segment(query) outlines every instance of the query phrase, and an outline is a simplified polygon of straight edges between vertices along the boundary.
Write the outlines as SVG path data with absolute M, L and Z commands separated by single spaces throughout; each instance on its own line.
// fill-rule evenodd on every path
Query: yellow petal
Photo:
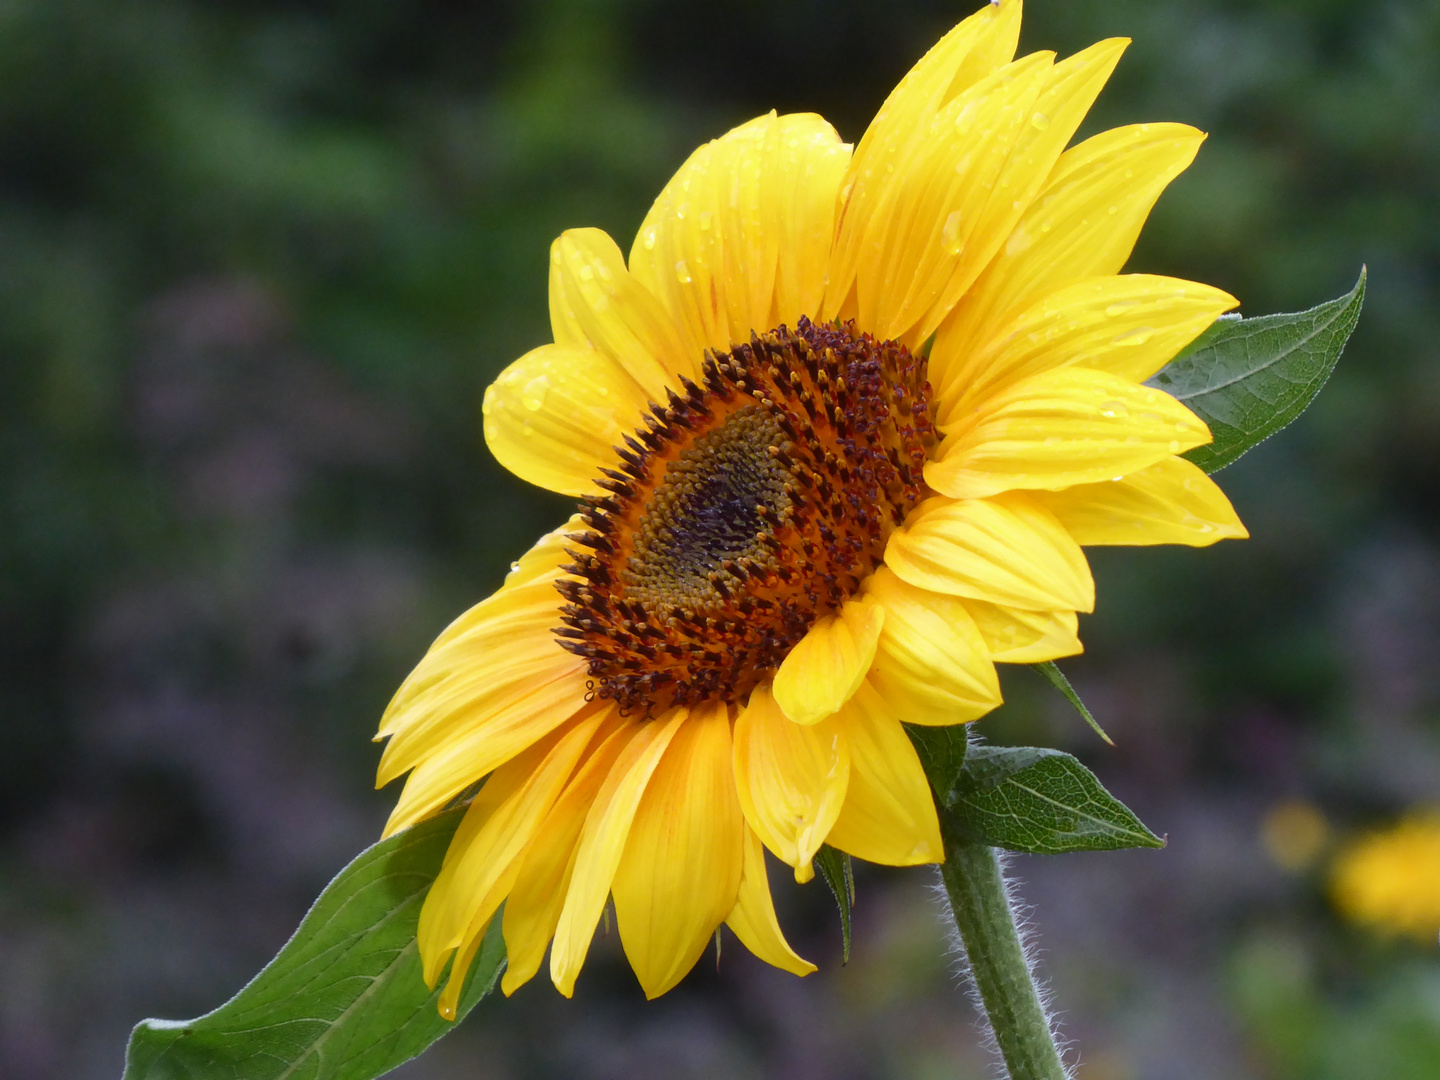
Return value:
M 780 205 L 771 207 L 771 225 L 780 237 L 773 305 L 768 326 L 794 326 L 801 315 L 813 318 L 819 313 L 826 286 L 830 250 L 834 239 L 840 185 L 850 163 L 851 147 L 841 141 L 829 124 L 817 117 L 802 115 L 784 118 L 778 145 L 772 151 L 767 165 L 777 184 L 765 194 Z
M 454 1021 L 469 968 L 489 928 L 492 918 L 515 884 L 522 864 L 521 854 L 538 829 L 582 755 L 600 731 L 613 730 L 618 724 L 615 707 L 607 706 L 591 720 L 581 722 L 557 740 L 549 740 L 543 761 L 530 760 L 530 773 L 518 789 L 506 794 L 513 785 L 508 776 L 494 776 L 486 788 L 499 779 L 503 802 L 481 813 L 468 812 L 447 852 L 445 864 L 427 896 L 417 934 L 427 983 L 434 986 L 452 949 L 456 954 L 437 1004 L 441 1017 Z M 517 771 L 507 766 L 496 773 Z
M 433 642 L 424 660 L 406 679 L 393 697 L 383 717 L 376 741 L 390 734 L 406 715 L 410 696 L 435 673 L 426 668 L 451 643 L 468 636 L 474 639 L 507 624 L 517 629 L 536 620 L 544 621 L 547 603 L 553 608 L 554 581 L 563 573 L 560 567 L 572 561 L 565 548 L 573 545 L 568 536 L 583 527 L 583 519 L 577 514 L 571 516 L 564 525 L 542 536 L 511 568 L 499 589 L 452 621 Z
M 577 664 L 556 643 L 552 629 L 558 618 L 556 599 L 543 596 L 543 590 L 526 590 L 541 595 L 523 598 L 534 601 L 533 609 L 521 611 L 518 601 L 507 617 L 491 619 L 462 636 L 432 648 L 403 687 L 399 705 L 387 713 L 387 743 L 376 782 L 381 786 L 423 761 L 442 744 L 492 721 L 505 722 L 499 714 L 543 685 L 583 671 L 583 661 Z
M 928 500 L 917 507 L 888 541 L 884 562 L 904 581 L 929 591 L 1034 610 L 1093 610 L 1094 586 L 1083 552 L 1054 516 L 1021 494 L 985 500 L 955 501 L 941 497 Z
M 729 351 L 733 345 L 774 327 L 776 320 L 791 322 L 801 314 L 815 315 L 824 285 L 825 257 L 833 231 L 838 189 L 849 158 L 849 149 L 822 118 L 811 114 L 779 116 L 773 113 L 748 122 L 696 150 L 662 191 L 641 226 L 630 255 L 630 272 L 658 298 L 698 364 L 705 348 Z
M 585 681 L 583 668 L 549 676 L 519 694 L 487 698 L 477 707 L 476 718 L 451 734 L 436 739 L 432 749 L 410 773 L 384 830 L 387 837 L 432 815 L 477 781 L 564 723 L 584 707 Z
M 890 568 L 882 567 L 866 582 L 865 591 L 884 606 L 886 613 L 869 682 L 907 724 L 948 725 L 976 719 L 1001 704 L 1000 687 L 989 650 L 964 601 L 956 597 L 926 591 L 903 582 Z
M 613 715 L 615 707 L 611 704 L 517 756 L 494 772 L 472 802 L 450 843 L 441 869 L 424 902 L 417 929 L 426 982 L 433 986 L 449 953 L 461 945 L 468 926 L 479 923 L 481 933 L 506 893 L 495 888 L 512 867 L 566 784 L 598 727 Z M 465 974 L 452 970 L 452 978 Z
M 1035 102 L 1049 75 L 1053 53 L 1036 53 L 1006 65 L 946 104 L 929 123 L 926 137 L 909 160 L 899 163 L 889 182 L 896 189 L 867 221 L 856 273 L 859 325 L 882 339 L 907 339 L 907 332 L 930 313 L 952 276 L 971 279 L 988 256 L 977 248 L 974 259 L 962 258 L 975 230 L 982 222 L 987 201 L 1021 133 L 1028 129 Z
M 618 247 L 609 235 L 598 229 L 588 228 L 565 231 L 551 246 L 550 311 L 555 342 L 559 345 L 598 351 L 618 362 L 651 401 L 664 404 L 668 387 L 679 390 L 678 375 L 698 379 L 700 355 L 687 348 L 676 325 L 650 291 L 630 274 Z
M 978 403 L 943 441 L 939 459 L 925 465 L 925 480 L 937 491 L 957 499 L 982 498 L 1013 489 L 1058 490 L 1078 484 L 1092 483 L 1141 470 L 1169 456 L 1212 441 L 1205 423 L 1167 393 L 1103 372 L 1074 367 L 1040 374 L 1003 389 Z
M 885 215 L 898 194 L 892 181 L 927 138 L 932 120 L 946 103 L 1012 60 L 1018 39 L 1022 4 L 1009 1 L 981 8 L 955 27 L 918 61 L 888 96 L 857 147 L 842 186 L 842 210 L 825 301 L 824 318 L 828 320 L 840 315 L 854 287 L 858 265 L 866 253 L 867 230 L 871 222 Z
M 571 561 L 565 551 L 569 534 L 581 526 L 581 518 L 574 514 L 565 525 L 543 536 L 513 567 L 499 590 L 458 617 L 438 636 L 421 661 L 396 692 L 382 717 L 376 741 L 409 730 L 431 719 L 432 712 L 425 707 L 425 698 L 460 668 L 490 669 L 484 655 L 495 643 L 513 635 L 529 635 L 542 626 L 551 626 L 559 610 L 554 583 L 562 574 L 561 566 Z
M 553 586 L 568 558 L 562 549 L 579 520 L 574 518 L 564 527 L 543 537 L 519 562 L 499 591 L 458 618 L 442 633 L 397 692 L 386 711 L 377 738 L 388 738 L 377 775 L 377 787 L 414 768 L 387 827 L 387 835 L 431 814 L 465 788 L 555 728 L 583 706 L 585 662 L 558 649 L 552 632 L 560 602 Z
M 836 712 L 857 689 L 871 665 L 884 618 L 884 610 L 872 600 L 862 597 L 845 602 L 837 614 L 822 617 L 813 624 L 804 638 L 791 649 L 778 670 L 773 683 L 773 698 L 789 719 L 800 724 L 813 724 Z
M 555 933 L 550 962 L 552 982 L 567 998 L 573 995 L 574 984 L 584 962 L 595 929 L 609 893 L 637 809 L 645 789 L 667 746 L 689 717 L 686 709 L 674 709 L 669 716 L 640 725 L 605 779 L 586 818 L 577 847 L 570 885 Z
M 1084 649 L 1078 637 L 1078 621 L 1074 610 L 1030 610 L 1005 606 L 967 598 L 965 603 L 982 635 L 994 661 L 1012 663 L 1036 663 L 1081 653 Z
M 1229 294 L 1205 285 L 1179 279 L 1147 275 L 1126 275 L 1086 279 L 1047 294 L 1018 314 L 977 351 L 964 357 L 942 357 L 938 365 L 946 372 L 947 388 L 937 415 L 942 429 L 953 427 L 974 404 L 1004 387 L 1039 373 L 1079 364 L 1140 383 L 1150 377 L 1224 312 L 1239 303 Z
M 503 898 L 503 893 L 490 905 L 484 893 L 456 895 L 451 886 L 457 864 L 464 861 L 468 850 L 491 822 L 496 821 L 496 828 L 488 830 L 490 839 L 515 822 L 522 798 L 537 768 L 554 747 L 555 739 L 547 739 L 514 758 L 491 775 L 470 805 L 447 850 L 441 872 L 426 895 L 417 930 L 417 943 L 422 959 L 422 978 L 433 989 L 445 964 L 460 943 L 471 913 L 483 905 L 491 916 Z M 508 872 L 514 857 L 495 867 L 485 884 L 487 892 Z M 465 972 L 461 968 L 458 973 L 462 982 Z
M 734 734 L 734 775 L 741 806 L 752 829 L 780 859 L 795 868 L 797 881 L 807 881 L 814 875 L 811 862 L 841 810 L 850 770 L 849 753 L 833 720 L 828 719 L 812 725 L 800 725 L 787 718 L 772 697 L 769 686 L 761 684 L 752 693 L 736 723 Z
M 1117 480 L 1073 487 L 1060 492 L 1036 494 L 1037 501 L 1052 511 L 1080 545 L 1126 545 L 1179 544 L 1200 547 L 1228 538 L 1244 538 L 1249 535 L 1224 493 L 1199 467 L 1182 458 L 1170 457 L 1148 468 Z
M 579 515 L 572 515 L 564 525 L 544 535 L 513 565 L 500 588 L 451 622 L 437 637 L 422 660 L 394 694 L 382 718 L 375 740 L 380 740 L 412 726 L 428 715 L 416 703 L 457 667 L 485 664 L 483 654 L 497 641 L 512 634 L 526 633 L 541 625 L 549 626 L 559 611 L 554 582 L 564 573 L 561 567 L 572 561 L 565 548 L 573 545 L 568 536 L 584 525 Z
M 827 840 L 832 846 L 864 860 L 889 865 L 911 865 L 944 861 L 936 813 L 930 787 L 912 743 L 888 703 L 867 682 L 837 716 L 852 751 L 852 772 L 845 805 Z
M 862 254 L 857 271 L 858 309 L 862 325 L 884 337 L 899 338 L 913 345 L 928 338 L 1004 243 L 1026 207 L 1030 204 L 1114 67 L 1127 42 L 1115 39 L 1100 43 L 1051 67 L 1051 54 L 1032 54 L 999 70 L 948 103 L 931 121 L 929 135 L 891 179 L 897 194 L 867 226 L 868 256 Z
M 748 826 L 744 830 L 744 864 L 737 902 L 725 922 L 746 947 L 757 957 L 775 967 L 803 976 L 817 970 L 815 965 L 798 956 L 785 939 L 778 923 L 768 882 L 763 846 L 754 832 Z
M 628 745 L 639 724 L 632 720 L 616 726 L 592 749 L 542 823 L 520 859 L 518 871 L 505 906 L 503 925 L 507 955 L 502 990 L 508 996 L 535 975 L 543 961 L 545 950 L 556 929 L 571 880 L 579 837 L 589 810 L 621 751 Z
M 1038 298 L 1078 279 L 1118 274 L 1127 259 L 1148 213 L 1161 192 L 1193 159 L 1205 135 L 1191 127 L 1177 124 L 1141 124 L 1106 131 L 1062 153 L 1045 185 L 1020 218 L 1004 244 L 938 332 L 932 353 L 931 380 L 937 388 L 953 386 L 944 367 L 951 358 L 969 356 L 988 342 L 1007 321 Z
M 621 444 L 623 435 L 635 429 L 648 402 L 640 385 L 612 358 L 594 350 L 553 344 L 535 349 L 513 362 L 485 391 L 482 409 L 485 441 L 499 463 L 522 479 L 552 491 L 577 496 L 593 492 L 600 467 L 614 464 L 614 447 Z
M 673 738 L 650 779 L 634 818 L 612 886 L 618 931 L 627 957 L 649 999 L 672 989 L 691 968 L 737 901 L 743 863 L 743 820 L 735 792 L 728 707 L 723 702 L 696 707 Z
M 1129 39 L 1107 39 L 1053 65 L 1004 165 L 965 244 L 963 255 L 957 259 L 946 283 L 922 322 L 909 331 L 909 339 L 917 343 L 928 339 L 1004 243 L 1024 211 L 1038 193 L 1059 156 L 1083 120 L 1129 43 Z
M 451 974 L 437 1001 L 437 1010 L 443 1019 L 454 1022 L 457 1018 L 459 1000 L 463 990 L 465 978 L 479 949 L 483 943 L 493 911 L 486 917 L 478 932 L 467 938 L 457 954 L 451 970 Z

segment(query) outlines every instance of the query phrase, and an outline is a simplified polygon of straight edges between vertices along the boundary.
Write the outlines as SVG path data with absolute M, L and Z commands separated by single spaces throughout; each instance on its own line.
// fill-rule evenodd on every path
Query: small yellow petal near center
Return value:
M 784 659 L 774 679 L 773 696 L 788 719 L 801 724 L 814 724 L 838 711 L 857 690 L 873 662 L 885 615 L 884 608 L 871 598 L 863 596 L 846 602 L 838 613 L 820 618 Z

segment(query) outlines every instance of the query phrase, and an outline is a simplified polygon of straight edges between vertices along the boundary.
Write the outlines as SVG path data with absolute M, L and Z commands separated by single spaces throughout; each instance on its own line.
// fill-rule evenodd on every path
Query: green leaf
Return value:
M 438 994 L 425 988 L 415 937 L 419 910 L 464 810 L 459 808 L 374 845 L 349 864 L 321 894 L 289 942 L 249 985 L 217 1010 L 190 1021 L 144 1020 L 132 1032 L 123 1080 L 370 1080 L 411 1059 L 454 1026 L 436 1013 Z M 462 1018 L 494 985 L 504 963 L 504 949 L 497 918 L 472 966 L 457 1014 Z
M 1050 854 L 1086 850 L 1112 850 L 1134 847 L 1163 847 L 1165 843 L 1102 786 L 1098 779 L 1071 755 L 1045 748 L 972 746 L 946 815 L 947 823 L 965 836 L 1016 852 Z
M 849 963 L 852 936 L 852 924 L 851 913 L 855 900 L 853 869 L 850 856 L 828 845 L 822 845 L 814 861 L 835 897 L 839 908 L 842 927 L 843 963 Z
M 1053 661 L 1047 661 L 1030 665 L 1045 677 L 1069 702 L 1100 738 L 1112 747 L 1115 745 L 1113 741 L 1098 723 L 1080 698 L 1067 678 Z
M 1207 423 L 1215 439 L 1210 444 L 1190 450 L 1184 456 L 1211 474 L 1231 463 L 1254 446 L 1285 427 L 1303 412 L 1326 382 L 1358 320 L 1365 294 L 1366 272 L 1364 267 L 1350 293 L 1305 311 L 1250 318 L 1222 317 L 1148 382 L 1174 396 Z
M 965 760 L 968 741 L 968 724 L 937 726 L 905 724 L 905 729 L 915 748 L 939 805 L 948 805 L 953 788 L 959 777 Z

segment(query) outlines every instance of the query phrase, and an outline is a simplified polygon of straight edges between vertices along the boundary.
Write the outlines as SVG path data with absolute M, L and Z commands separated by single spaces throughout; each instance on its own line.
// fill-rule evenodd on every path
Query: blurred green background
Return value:
M 15 1080 L 118 1077 L 127 1029 L 143 1016 L 191 1017 L 221 1002 L 272 955 L 327 878 L 375 835 L 394 792 L 373 793 L 373 728 L 389 693 L 446 621 L 497 585 L 509 563 L 567 507 L 500 471 L 479 437 L 478 397 L 503 364 L 547 338 L 547 244 L 565 227 L 598 224 L 627 244 L 658 188 L 693 146 L 768 108 L 821 112 L 854 141 L 895 80 L 974 1 L 494 0 L 3 0 L 0 25 L 0 1075 Z M 1130 268 L 1208 280 L 1240 296 L 1246 314 L 1302 308 L 1347 290 L 1364 261 L 1372 281 L 1364 318 L 1332 383 L 1305 419 L 1221 475 L 1254 539 L 1210 549 L 1097 551 L 1100 609 L 1081 624 L 1088 654 L 1063 665 L 1119 745 L 1102 746 L 1029 670 L 1010 672 L 1006 708 L 979 726 L 994 741 L 1038 741 L 1077 752 L 1171 844 L 1166 851 L 1017 860 L 1057 1002 L 1087 1080 L 1431 1080 L 1440 1075 L 1440 959 L 1434 945 L 1387 940 L 1346 924 L 1326 897 L 1327 854 L 1350 833 L 1440 797 L 1440 4 L 1433 0 L 1031 0 L 1021 48 L 1072 52 L 1105 35 L 1136 39 L 1083 133 L 1139 120 L 1186 120 L 1212 133 L 1197 162 L 1160 202 Z M 599 943 L 572 1003 L 541 981 L 482 1005 L 458 1033 L 401 1072 L 419 1078 L 985 1077 L 990 1068 L 944 943 L 928 872 L 860 871 L 857 955 L 842 968 L 834 909 L 822 886 L 776 888 L 792 941 L 823 970 L 805 981 L 759 966 L 734 943 L 661 1001 L 646 1006 L 612 939 Z M 1274 813 L 1284 806 L 1324 825 L 1296 849 Z

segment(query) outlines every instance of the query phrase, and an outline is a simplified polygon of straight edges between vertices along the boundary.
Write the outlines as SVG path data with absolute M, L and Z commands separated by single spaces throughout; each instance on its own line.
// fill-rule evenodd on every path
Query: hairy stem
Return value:
M 943 880 L 974 979 L 1011 1080 L 1066 1080 L 1066 1075 L 1027 961 L 994 849 L 964 838 L 947 826 L 941 814 L 947 859 L 942 867 Z

